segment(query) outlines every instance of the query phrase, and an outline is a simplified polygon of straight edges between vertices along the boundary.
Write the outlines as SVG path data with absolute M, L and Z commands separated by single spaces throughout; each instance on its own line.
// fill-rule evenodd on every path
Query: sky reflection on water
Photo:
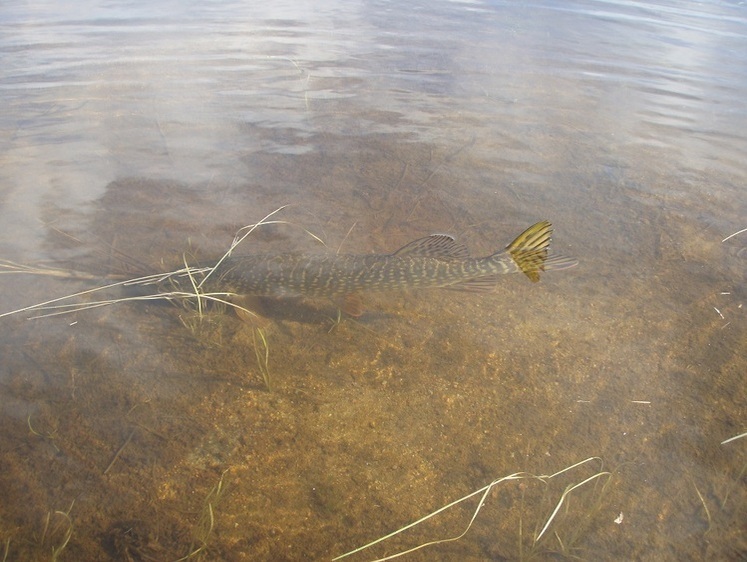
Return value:
M 325 559 L 375 539 L 503 475 L 519 471 L 549 474 L 590 456 L 599 456 L 613 476 L 605 486 L 589 487 L 538 543 L 517 529 L 541 528 L 562 489 L 508 488 L 491 498 L 467 537 L 421 555 L 466 560 L 580 555 L 597 559 L 744 557 L 746 439 L 720 443 L 745 431 L 747 234 L 729 236 L 746 227 L 747 17 L 740 3 L 537 2 L 441 2 L 399 4 L 382 2 L 170 3 L 5 3 L 0 9 L 0 222 L 0 258 L 26 263 L 56 260 L 63 266 L 109 272 L 119 250 L 160 272 L 222 252 L 237 229 L 290 202 L 280 217 L 293 224 L 262 229 L 245 251 L 387 252 L 432 232 L 453 232 L 478 255 L 496 250 L 533 222 L 548 217 L 556 227 L 556 250 L 580 258 L 578 269 L 546 276 L 538 286 L 508 278 L 495 295 L 419 294 L 366 299 L 367 316 L 338 323 L 329 303 L 283 304 L 271 312 L 267 332 L 274 389 L 267 393 L 257 370 L 256 332 L 231 315 L 212 310 L 202 323 L 182 308 L 123 305 L 52 319 L 0 318 L 3 491 L 0 538 L 19 559 L 45 555 L 65 538 L 64 516 L 42 540 L 46 514 L 66 511 L 74 529 L 62 555 L 80 559 L 180 559 L 203 542 L 213 559 Z M 0 313 L 89 287 L 72 281 L 3 275 Z M 451 535 L 444 521 L 410 543 Z M 203 527 L 207 504 L 215 508 L 215 529 Z M 327 249 L 304 234 L 303 227 L 321 237 Z M 217 504 L 216 485 L 226 482 L 227 490 Z

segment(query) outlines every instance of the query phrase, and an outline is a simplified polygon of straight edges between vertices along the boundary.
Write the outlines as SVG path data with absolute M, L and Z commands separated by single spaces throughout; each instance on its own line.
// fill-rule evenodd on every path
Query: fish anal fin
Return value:
M 359 293 L 350 293 L 345 295 L 337 301 L 337 304 L 342 311 L 352 317 L 360 317 L 364 311 L 363 301 Z
M 270 321 L 266 316 L 267 311 L 265 301 L 260 297 L 245 295 L 236 295 L 230 298 L 233 308 L 238 318 L 244 322 L 260 327 L 267 325 Z
M 499 279 L 503 275 L 490 275 L 481 277 L 457 283 L 444 287 L 444 289 L 467 292 L 478 293 L 483 293 L 494 292 L 498 283 Z
M 455 241 L 453 236 L 445 234 L 435 234 L 412 241 L 393 253 L 394 256 L 408 256 L 429 257 L 439 259 L 465 259 L 470 257 L 469 252 L 465 246 Z
M 557 254 L 555 255 L 550 255 L 543 265 L 543 269 L 546 271 L 551 270 L 561 270 L 571 268 L 579 264 L 578 260 L 574 258 Z

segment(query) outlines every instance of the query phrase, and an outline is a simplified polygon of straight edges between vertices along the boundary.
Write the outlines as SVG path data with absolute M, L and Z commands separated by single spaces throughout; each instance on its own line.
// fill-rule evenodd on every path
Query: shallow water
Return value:
M 0 536 L 7 559 L 114 560 L 325 560 L 362 546 L 510 473 L 550 475 L 592 456 L 598 458 L 549 480 L 506 480 L 492 489 L 466 536 L 409 554 L 407 560 L 593 559 L 738 559 L 745 556 L 747 438 L 721 443 L 744 432 L 747 418 L 747 232 L 726 238 L 746 227 L 747 9 L 742 3 L 629 2 L 514 3 L 442 1 L 400 4 L 382 2 L 196 3 L 4 3 L 0 9 L 0 163 L 0 258 L 92 272 L 106 277 L 170 271 L 224 252 L 238 229 L 287 204 L 276 216 L 290 224 L 261 227 L 243 245 L 242 251 L 388 252 L 431 232 L 450 232 L 483 256 L 504 245 L 531 223 L 547 218 L 556 226 L 554 249 L 580 259 L 579 268 L 545 275 L 539 285 L 511 276 L 489 295 L 437 292 L 367 297 L 362 319 L 340 318 L 331 302 L 291 302 L 268 307 L 261 334 L 266 336 L 271 393 L 264 381 L 260 331 L 228 311 L 212 306 L 200 320 L 194 308 L 154 302 L 121 304 L 31 321 L 31 312 L 0 318 L 0 492 Z M 476 497 L 405 533 L 346 559 L 368 560 L 462 533 L 478 503 Z M 9 273 L 0 277 L 0 313 L 90 288 L 90 282 Z M 570 493 L 542 534 L 565 488 L 603 473 Z

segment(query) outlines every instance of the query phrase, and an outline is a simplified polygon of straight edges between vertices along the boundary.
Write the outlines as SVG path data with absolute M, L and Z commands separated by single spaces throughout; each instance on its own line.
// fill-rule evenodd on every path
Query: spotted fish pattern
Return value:
M 436 234 L 413 241 L 391 254 L 344 255 L 336 254 L 286 254 L 230 256 L 222 261 L 211 274 L 210 285 L 222 290 L 250 296 L 282 297 L 305 296 L 314 297 L 347 298 L 360 293 L 393 291 L 411 289 L 441 288 L 474 291 L 492 291 L 501 275 L 522 272 L 533 282 L 538 281 L 542 272 L 572 267 L 578 263 L 575 259 L 549 254 L 552 226 L 548 221 L 542 221 L 528 228 L 504 249 L 486 257 L 471 257 L 467 249 L 450 235 Z

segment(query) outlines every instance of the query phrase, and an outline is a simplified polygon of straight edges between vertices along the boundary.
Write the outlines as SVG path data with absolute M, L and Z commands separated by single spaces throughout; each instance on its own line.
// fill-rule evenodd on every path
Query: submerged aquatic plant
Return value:
M 207 494 L 203 504 L 199 519 L 193 532 L 193 541 L 190 546 L 189 553 L 175 562 L 180 562 L 194 558 L 203 555 L 208 547 L 208 542 L 214 529 L 215 523 L 215 507 L 222 497 L 225 491 L 224 478 L 227 471 L 223 471 L 218 482 Z
M 258 367 L 265 383 L 267 390 L 271 392 L 272 390 L 269 368 L 269 346 L 263 329 L 255 326 L 252 330 L 253 343 Z M 259 342 L 258 344 L 257 337 L 259 335 Z
M 43 546 L 48 541 L 51 547 L 51 560 L 56 561 L 67 546 L 72 536 L 73 530 L 73 525 L 70 514 L 75 502 L 74 499 L 67 511 L 56 510 L 48 512 L 46 517 L 44 526 L 39 543 Z M 58 521 L 54 523 L 52 521 L 53 517 L 57 517 Z

